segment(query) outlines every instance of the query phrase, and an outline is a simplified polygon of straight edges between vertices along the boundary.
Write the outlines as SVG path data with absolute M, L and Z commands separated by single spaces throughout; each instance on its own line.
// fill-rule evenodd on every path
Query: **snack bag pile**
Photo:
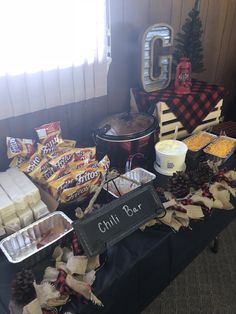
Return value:
M 94 192 L 101 182 L 103 177 L 109 168 L 110 164 L 109 158 L 106 155 L 99 163 L 96 159 L 96 147 L 80 148 L 76 148 L 76 141 L 63 139 L 61 135 L 60 121 L 41 125 L 35 129 L 39 139 L 39 143 L 37 143 L 37 149 L 35 149 L 35 141 L 28 139 L 23 139 L 7 137 L 6 141 L 7 145 L 7 153 L 9 158 L 13 158 L 9 167 L 17 167 L 22 171 L 32 178 L 33 181 L 38 183 L 56 199 L 60 202 L 64 203 L 84 200 L 89 194 Z

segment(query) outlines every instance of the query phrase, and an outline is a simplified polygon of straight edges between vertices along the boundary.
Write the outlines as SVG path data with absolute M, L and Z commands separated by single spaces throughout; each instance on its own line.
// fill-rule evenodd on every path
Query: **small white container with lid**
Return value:
M 171 176 L 177 171 L 184 171 L 186 167 L 185 162 L 186 155 L 188 148 L 186 144 L 180 141 L 176 140 L 165 140 L 158 142 L 155 146 L 156 156 L 156 160 L 154 164 L 154 167 L 157 172 L 161 174 Z

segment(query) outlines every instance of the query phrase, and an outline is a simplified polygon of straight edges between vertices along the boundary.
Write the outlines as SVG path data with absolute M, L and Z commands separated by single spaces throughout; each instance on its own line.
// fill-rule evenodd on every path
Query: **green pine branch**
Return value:
M 175 50 L 173 56 L 176 65 L 181 57 L 188 57 L 192 65 L 192 72 L 198 73 L 204 71 L 203 57 L 202 36 L 203 33 L 202 24 L 199 14 L 199 0 L 196 0 L 193 9 L 189 12 L 180 32 L 177 35 L 175 39 Z

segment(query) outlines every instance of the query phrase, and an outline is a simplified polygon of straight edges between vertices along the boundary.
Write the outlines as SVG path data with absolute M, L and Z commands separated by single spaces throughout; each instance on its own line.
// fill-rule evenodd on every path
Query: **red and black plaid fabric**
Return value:
M 60 293 L 62 295 L 74 294 L 72 289 L 71 289 L 67 286 L 65 282 L 67 275 L 66 271 L 60 270 L 59 271 L 58 277 L 56 283 L 56 288 Z
M 73 235 L 72 243 L 72 247 L 73 255 L 75 256 L 79 256 L 84 255 L 84 251 L 80 243 L 79 242 L 77 237 L 75 233 Z
M 57 314 L 58 312 L 56 308 L 55 308 L 51 310 L 45 309 L 43 309 L 42 312 L 44 314 Z
M 160 101 L 165 102 L 176 117 L 183 125 L 188 132 L 191 133 L 213 109 L 217 104 L 219 100 L 223 98 L 225 94 L 225 90 L 223 86 L 208 84 L 208 83 L 192 79 L 191 93 L 186 95 L 179 95 L 174 92 L 174 82 L 172 82 L 168 88 L 159 91 L 148 93 L 142 90 L 137 88 L 133 88 L 132 91 L 136 101 L 137 107 L 140 112 L 148 112 L 153 105 Z
M 53 314 L 56 313 L 50 310 L 43 309 L 42 312 L 44 314 Z

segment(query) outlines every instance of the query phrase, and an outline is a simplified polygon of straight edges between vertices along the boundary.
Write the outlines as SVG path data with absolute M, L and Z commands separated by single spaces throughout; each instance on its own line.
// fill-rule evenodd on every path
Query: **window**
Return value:
M 6 0 L 0 0 L 0 38 L 1 42 L 0 61 L 0 119 L 75 102 L 94 97 L 98 97 L 106 94 L 107 64 L 107 46 L 106 0 Z

